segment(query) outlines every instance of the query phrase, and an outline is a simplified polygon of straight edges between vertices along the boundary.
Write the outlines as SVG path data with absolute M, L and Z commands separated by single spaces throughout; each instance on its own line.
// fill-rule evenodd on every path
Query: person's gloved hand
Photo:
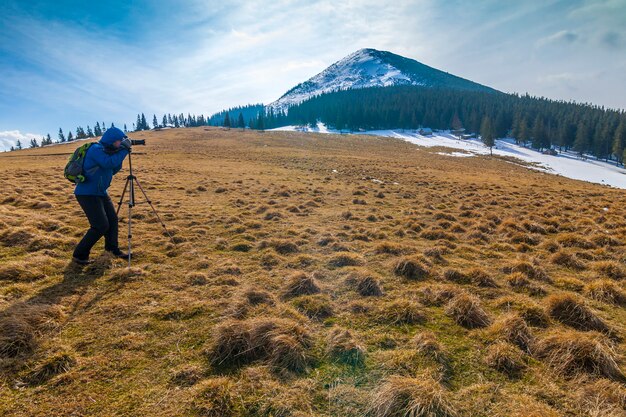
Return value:
M 126 149 L 130 152 L 131 150 L 132 144 L 129 138 L 127 137 L 125 137 L 121 142 L 120 147 Z

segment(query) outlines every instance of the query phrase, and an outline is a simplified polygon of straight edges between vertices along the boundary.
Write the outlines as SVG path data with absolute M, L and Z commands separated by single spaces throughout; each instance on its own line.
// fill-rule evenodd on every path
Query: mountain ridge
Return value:
M 370 48 L 362 48 L 334 63 L 321 72 L 290 89 L 278 99 L 266 106 L 274 110 L 284 110 L 290 106 L 301 102 L 311 97 L 319 94 L 342 90 L 375 87 L 382 87 L 404 85 L 416 85 L 430 87 L 448 88 L 473 91 L 489 91 L 498 92 L 495 89 L 431 67 L 413 59 L 404 57 L 388 51 L 383 51 Z

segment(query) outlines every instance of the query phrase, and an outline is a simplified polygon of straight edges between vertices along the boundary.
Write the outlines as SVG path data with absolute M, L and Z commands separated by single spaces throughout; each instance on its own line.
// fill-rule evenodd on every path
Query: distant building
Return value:
M 425 136 L 431 136 L 433 133 L 432 129 L 428 128 L 420 128 L 418 132 L 420 135 Z

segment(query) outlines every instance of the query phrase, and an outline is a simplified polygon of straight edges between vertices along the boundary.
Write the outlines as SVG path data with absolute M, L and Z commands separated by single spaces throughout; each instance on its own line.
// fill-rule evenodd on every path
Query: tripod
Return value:
M 123 192 L 119 201 L 116 213 L 118 215 L 125 196 L 127 191 L 129 196 L 128 205 L 128 267 L 131 267 L 132 232 L 132 208 L 137 204 L 135 201 L 135 185 L 137 185 L 142 193 L 145 199 L 144 203 L 148 203 L 159 222 L 170 239 L 175 245 L 176 243 L 160 217 L 136 176 L 133 175 L 131 152 L 128 155 L 129 169 L 129 175 L 127 176 Z

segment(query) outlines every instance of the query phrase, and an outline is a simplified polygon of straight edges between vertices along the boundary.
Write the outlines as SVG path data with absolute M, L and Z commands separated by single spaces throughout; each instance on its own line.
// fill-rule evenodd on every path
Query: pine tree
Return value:
M 520 123 L 520 128 L 519 132 L 520 138 L 519 138 L 521 142 L 525 147 L 526 143 L 530 140 L 530 131 L 529 129 L 527 119 L 523 118 Z
M 459 117 L 458 112 L 455 112 L 451 121 L 451 128 L 454 130 L 459 130 L 463 129 L 463 125 Z
M 617 163 L 624 163 L 625 159 L 623 158 L 624 152 L 626 149 L 626 118 L 622 118 L 615 132 L 613 139 L 612 147 L 612 151 L 616 158 Z
M 33 137 L 30 141 L 30 148 L 35 148 L 39 147 L 39 145 L 36 139 L 34 138 Z
M 59 128 L 58 137 L 60 142 L 62 143 L 66 141 L 66 139 L 62 130 L 62 128 Z M 21 149 L 21 147 L 17 148 L 20 149 Z
M 241 129 L 245 129 L 245 123 L 244 119 L 243 114 L 241 111 L 238 116 L 237 127 Z
M 264 116 L 262 112 L 261 111 L 258 115 L 256 123 L 256 129 L 259 130 L 263 131 L 264 129 L 265 124 L 264 121 Z
M 142 124 L 141 117 L 138 113 L 135 125 L 135 131 L 139 131 L 142 130 Z
M 83 128 L 79 126 L 79 127 L 76 128 L 76 139 L 85 139 L 87 136 L 84 131 Z
M 127 126 L 128 125 L 124 124 L 123 129 L 124 133 L 127 133 L 128 131 Z
M 48 133 L 46 137 L 46 141 L 48 145 L 52 144 L 52 140 L 50 134 Z
M 532 130 L 532 142 L 531 146 L 536 149 L 540 149 L 541 151 L 544 142 L 545 130 L 543 119 L 538 115 L 535 120 Z
M 587 151 L 588 147 L 588 129 L 585 123 L 581 121 L 578 125 L 575 140 L 573 146 L 573 150 L 577 152 L 580 157 Z
M 490 153 L 492 156 L 492 149 L 495 144 L 495 134 L 493 126 L 491 120 L 488 116 L 485 116 L 482 122 L 480 132 L 482 141 L 484 145 L 490 148 Z
M 153 128 L 155 129 L 159 127 L 158 121 L 155 114 L 153 114 Z
M 67 139 L 68 142 L 70 142 L 74 140 L 74 138 L 72 133 L 71 130 L 68 134 Z
M 229 128 L 231 127 L 230 117 L 228 111 L 225 115 L 224 119 L 223 124 L 224 127 Z
M 168 125 L 166 124 L 168 124 L 166 115 L 163 115 L 162 122 L 162 126 L 164 127 Z
M 22 150 L 23 149 L 22 146 L 21 142 L 18 138 L 16 145 L 16 149 L 18 150 Z
M 99 122 L 96 122 L 96 124 L 94 128 L 94 136 L 96 136 L 97 137 L 102 136 L 102 131 Z

